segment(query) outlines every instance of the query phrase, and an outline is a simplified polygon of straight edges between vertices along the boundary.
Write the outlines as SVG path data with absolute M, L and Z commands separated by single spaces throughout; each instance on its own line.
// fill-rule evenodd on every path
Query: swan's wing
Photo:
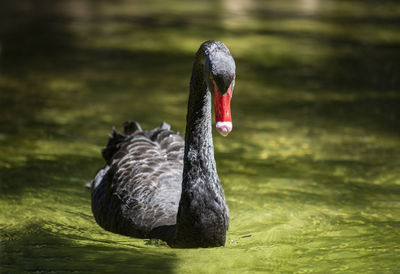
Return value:
M 125 134 L 116 131 L 111 135 L 109 143 L 103 151 L 103 155 L 108 164 L 102 172 L 101 182 L 93 184 L 92 199 L 93 212 L 99 224 L 108 230 L 137 237 L 146 237 L 150 231 L 156 227 L 175 224 L 181 190 L 183 163 L 184 140 L 178 133 L 171 131 L 169 125 L 164 123 L 159 127 L 150 131 L 142 131 L 139 124 L 135 122 L 130 122 L 125 125 Z

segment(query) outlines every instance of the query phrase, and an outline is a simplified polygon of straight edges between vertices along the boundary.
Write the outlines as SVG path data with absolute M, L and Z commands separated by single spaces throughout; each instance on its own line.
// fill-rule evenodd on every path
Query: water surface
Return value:
M 281 1 L 141 1 L 26 1 L 2 1 L 0 11 L 0 183 L 1 273 L 34 272 L 112 272 L 213 273 L 302 272 L 391 273 L 400 272 L 400 66 L 400 4 L 396 1 L 319 1 L 315 0 Z M 176 130 L 184 133 L 189 80 L 194 53 L 202 42 L 209 39 L 221 40 L 229 47 L 237 62 L 237 79 L 232 105 L 234 129 L 227 139 L 214 134 L 215 156 L 231 215 L 226 247 L 183 250 L 170 248 L 160 242 L 129 238 L 104 231 L 94 222 L 90 207 L 90 193 L 83 186 L 103 164 L 99 150 L 105 145 L 112 126 L 121 127 L 123 120 L 139 120 L 144 128 L 153 128 L 165 120 Z

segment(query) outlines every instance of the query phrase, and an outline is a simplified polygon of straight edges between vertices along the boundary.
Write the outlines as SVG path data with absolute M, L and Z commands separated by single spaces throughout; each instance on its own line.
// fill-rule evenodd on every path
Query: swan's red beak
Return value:
M 214 95 L 213 99 L 214 103 L 214 107 L 216 122 L 216 128 L 219 133 L 223 136 L 227 136 L 232 130 L 232 123 L 230 105 L 232 95 L 233 87 L 233 82 L 229 87 L 226 93 L 222 94 L 219 89 L 215 82 L 213 80 L 214 90 Z

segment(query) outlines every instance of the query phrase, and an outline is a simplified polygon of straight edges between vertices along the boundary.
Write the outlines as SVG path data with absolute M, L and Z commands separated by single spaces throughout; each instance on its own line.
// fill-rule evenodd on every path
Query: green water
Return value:
M 400 273 L 400 3 L 396 1 L 320 1 L 316 0 L 280 1 L 233 0 L 215 1 L 96 1 L 5 0 L 0 5 L 0 217 L 1 238 L 0 255 L 1 273 L 37 272 L 44 273 L 93 272 L 138 273 L 142 272 L 181 273 L 305 273 Z M 194 54 L 202 41 L 216 39 L 225 42 L 235 57 L 237 65 L 237 79 L 232 105 L 234 130 L 227 138 L 214 135 L 216 161 L 230 210 L 230 226 L 225 247 L 208 249 L 172 249 L 158 242 L 124 237 L 104 231 L 95 222 L 91 214 L 89 191 L 82 186 L 103 164 L 100 152 L 113 125 L 120 127 L 124 120 L 139 120 L 144 128 L 156 127 L 165 119 L 177 130 L 184 132 L 189 77 Z

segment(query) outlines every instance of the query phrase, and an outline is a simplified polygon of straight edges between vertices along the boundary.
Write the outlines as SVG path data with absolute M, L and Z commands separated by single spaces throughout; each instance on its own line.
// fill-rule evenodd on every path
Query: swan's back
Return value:
M 108 145 L 103 149 L 103 156 L 108 164 L 98 172 L 92 184 L 92 210 L 96 220 L 106 230 L 125 235 L 144 238 L 152 237 L 164 239 L 172 234 L 176 223 L 176 218 L 181 192 L 183 166 L 184 140 L 179 134 L 170 130 L 170 126 L 164 123 L 159 127 L 149 131 L 143 131 L 137 122 L 126 122 L 124 134 L 115 130 L 110 136 Z

